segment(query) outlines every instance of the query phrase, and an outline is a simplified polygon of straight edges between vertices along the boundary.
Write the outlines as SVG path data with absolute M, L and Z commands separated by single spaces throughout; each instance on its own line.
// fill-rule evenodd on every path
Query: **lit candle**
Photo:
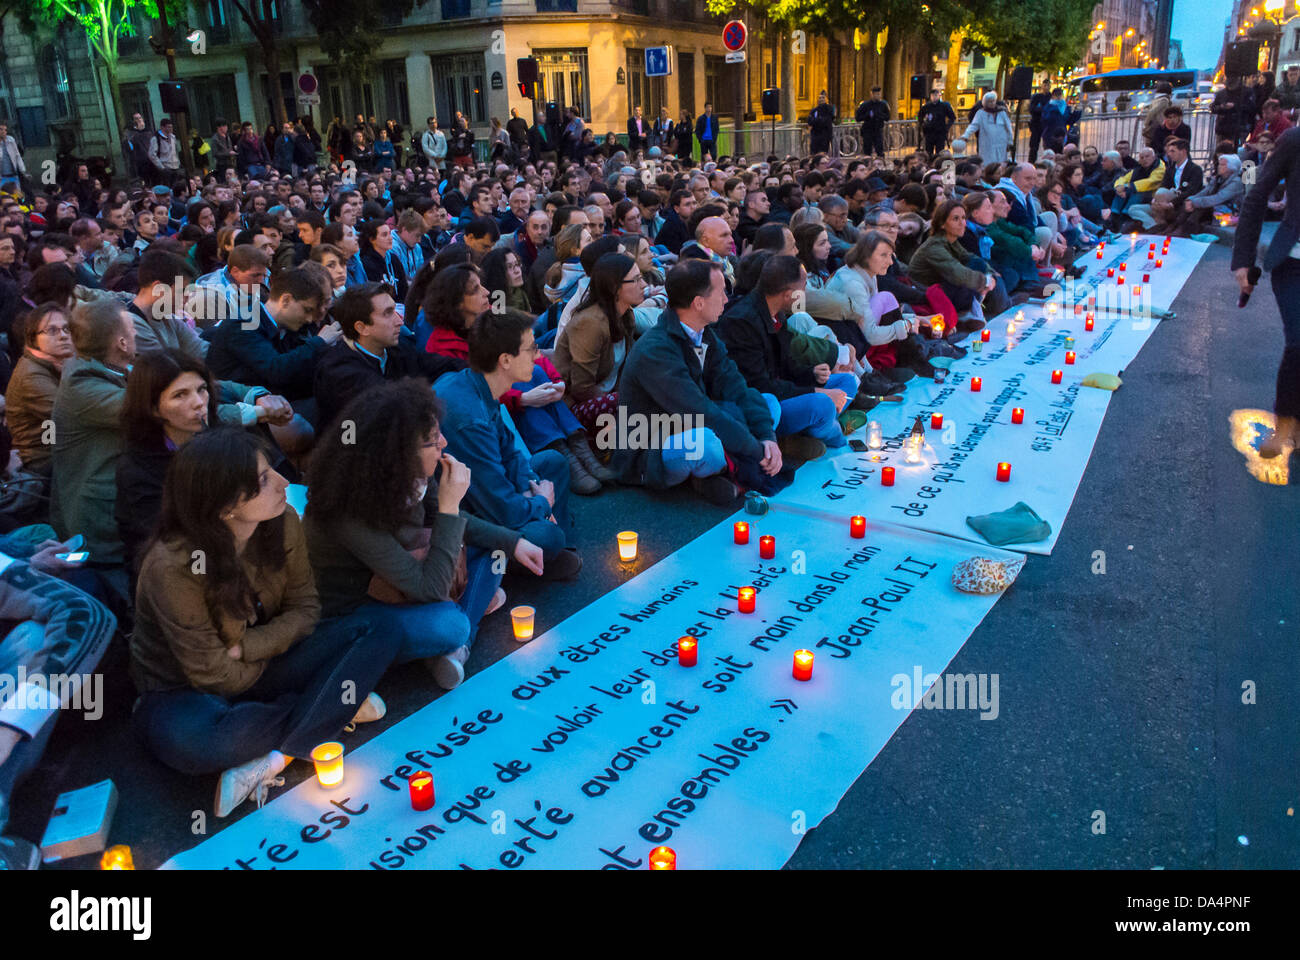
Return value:
M 1024 321 L 1025 315 L 1023 310 L 1018 310 L 1015 316 L 1015 322 L 1019 323 Z
M 1067 350 L 1073 348 L 1075 341 L 1073 337 L 1067 336 L 1065 339 L 1064 344 Z
M 1124 274 L 1127 268 L 1127 263 L 1121 263 L 1119 268 L 1120 274 Z
M 1011 420 L 1013 424 L 1023 424 L 1024 412 L 1023 408 L 1018 408 L 1013 408 L 1011 415 Z
M 738 521 L 734 523 L 733 532 L 734 543 L 740 545 L 749 543 L 749 524 L 744 521 Z
M 1115 268 L 1108 268 L 1107 273 L 1108 278 L 1116 276 Z
M 327 742 L 314 747 L 310 755 L 315 767 L 316 776 L 321 787 L 332 788 L 342 783 L 344 771 L 343 762 L 343 745 L 338 742 Z
M 134 870 L 133 857 L 130 847 L 126 845 L 115 845 L 106 849 L 102 856 L 100 866 L 102 870 Z
M 739 588 L 738 593 L 738 611 L 741 613 L 754 613 L 756 602 L 756 590 L 753 586 Z
M 694 637 L 688 636 L 683 636 L 677 641 L 678 653 L 678 661 L 680 666 L 685 667 L 694 667 L 697 663 L 697 641 Z
M 412 808 L 417 811 L 427 811 L 433 807 L 435 800 L 435 796 L 433 776 L 429 771 L 421 770 L 410 776 L 408 781 L 410 798 Z
M 1125 277 L 1121 276 L 1117 278 L 1117 286 L 1123 286 L 1125 282 Z
M 674 850 L 666 846 L 659 846 L 652 851 L 649 857 L 649 870 L 676 870 L 676 855 Z
M 811 678 L 814 660 L 814 655 L 812 651 L 804 649 L 795 651 L 793 659 L 793 667 L 792 674 L 794 679 L 808 682 Z
M 970 388 L 972 392 L 980 392 L 982 385 L 982 377 L 972 377 L 970 383 Z
M 851 516 L 850 529 L 851 537 L 860 539 L 865 537 L 866 529 L 866 518 L 863 516 Z
M 1142 283 L 1150 283 L 1150 274 L 1144 273 L 1142 277 Z
M 980 341 L 984 342 L 990 342 L 990 331 L 987 327 L 981 331 Z
M 881 471 L 881 482 L 882 486 L 893 486 L 895 481 L 895 468 L 891 467 L 883 467 Z
M 1141 297 L 1141 289 L 1140 285 L 1133 285 L 1132 292 L 1134 297 Z
M 934 412 L 931 416 L 930 424 L 932 429 L 942 429 L 943 421 L 943 414 L 940 412 Z
M 944 323 L 940 316 L 936 316 L 931 319 L 931 336 L 936 339 L 944 337 Z
M 1164 241 L 1163 246 L 1168 247 L 1172 240 L 1172 235 L 1167 235 Z
M 1075 363 L 1076 355 L 1074 351 L 1067 351 L 1065 355 L 1065 363 L 1068 365 L 1072 365 Z
M 535 609 L 531 606 L 517 606 L 511 609 L 511 615 L 515 640 L 522 642 L 530 640 L 534 633 L 534 625 Z
M 1085 322 L 1085 332 L 1093 332 L 1095 325 L 1095 319 L 1093 314 L 1089 313 L 1086 317 Z
M 1059 384 L 1062 382 L 1063 372 L 1059 370 L 1053 370 L 1051 376 L 1051 382 L 1054 384 Z
M 638 536 L 636 532 L 632 531 L 624 531 L 617 534 L 617 538 L 619 557 L 622 562 L 627 562 L 635 560 L 637 555 L 637 544 Z
M 1156 249 L 1157 245 L 1154 241 L 1149 246 L 1149 250 L 1153 251 Z
M 873 420 L 868 422 L 867 427 L 867 444 L 870 449 L 880 449 L 883 443 L 881 423 Z
M 1155 264 L 1156 268 L 1161 268 L 1163 263 L 1163 259 L 1156 259 Z
M 1010 463 L 1006 462 L 998 462 L 996 472 L 996 479 L 1000 482 L 1009 482 L 1011 467 Z
M 775 540 L 774 536 L 768 535 L 760 536 L 759 544 L 760 548 L 760 558 L 765 559 L 773 559 L 775 555 Z
M 1103 251 L 1099 247 L 1096 254 L 1096 260 L 1103 260 Z
M 1055 303 L 1049 303 L 1047 310 L 1049 314 L 1055 314 L 1058 310 L 1058 305 Z

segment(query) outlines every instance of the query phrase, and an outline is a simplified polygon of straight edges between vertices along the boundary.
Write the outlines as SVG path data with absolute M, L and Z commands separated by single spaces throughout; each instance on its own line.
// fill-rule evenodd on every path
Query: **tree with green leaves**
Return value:
M 103 62 L 108 81 L 113 122 L 118 133 L 126 128 L 118 75 L 120 57 L 119 44 L 121 38 L 135 36 L 136 30 L 131 18 L 132 11 L 139 7 L 150 18 L 157 18 L 158 0 L 15 0 L 13 8 L 22 23 L 27 23 L 38 29 L 47 28 L 57 29 L 64 23 L 75 22 L 80 26 L 91 46 Z M 174 21 L 185 15 L 185 0 L 166 0 L 168 12 Z
M 1030 11 L 1021 0 L 984 0 L 980 18 L 972 21 L 967 32 L 970 43 L 977 49 L 1000 57 L 1004 63 L 1013 62 L 1040 70 L 1056 70 L 1076 64 L 1082 55 L 1093 20 L 1094 0 L 1038 0 Z

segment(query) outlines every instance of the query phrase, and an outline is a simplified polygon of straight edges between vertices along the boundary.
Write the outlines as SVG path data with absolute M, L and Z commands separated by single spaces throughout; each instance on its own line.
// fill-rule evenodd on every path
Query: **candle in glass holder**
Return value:
M 863 516 L 851 516 L 850 529 L 851 537 L 860 539 L 865 537 L 866 529 L 866 518 Z
M 1063 371 L 1059 370 L 1053 370 L 1051 376 L 1051 382 L 1054 384 L 1058 384 L 1062 383 Z
M 344 773 L 343 756 L 344 746 L 338 742 L 326 742 L 312 749 L 310 756 L 315 766 L 316 776 L 321 787 L 328 788 L 336 787 L 342 782 Z
M 773 559 L 775 555 L 775 540 L 774 536 L 768 535 L 760 536 L 759 544 L 760 548 L 760 559 Z
M 932 338 L 937 339 L 942 338 L 944 334 L 944 322 L 940 316 L 936 316 L 931 319 L 931 334 Z
M 1153 251 L 1156 249 L 1157 245 L 1155 242 L 1151 242 L 1149 246 L 1149 250 Z
M 627 562 L 635 560 L 637 555 L 637 543 L 638 537 L 636 532 L 632 531 L 624 531 L 617 534 L 617 538 L 619 557 L 620 561 Z
M 515 640 L 523 642 L 533 638 L 534 628 L 535 608 L 528 606 L 516 606 L 510 610 Z
M 895 481 L 895 468 L 891 467 L 883 467 L 881 471 L 881 482 L 882 486 L 893 486 Z
M 1103 260 L 1103 251 L 1099 247 L 1096 254 L 1096 260 Z
M 990 330 L 987 327 L 981 331 L 980 340 L 983 342 L 989 342 L 991 334 Z
M 1114 277 L 1116 274 L 1115 268 L 1108 268 L 1107 273 L 1107 277 Z
M 1085 322 L 1085 332 L 1092 332 L 1095 327 L 1095 318 L 1093 314 L 1090 313 L 1086 315 Z
M 1156 268 L 1161 268 L 1163 263 L 1162 259 L 1156 259 L 1155 264 Z
M 115 845 L 105 850 L 101 858 L 100 866 L 101 870 L 134 870 L 133 857 L 129 845 Z
M 1144 273 L 1142 277 L 1142 283 L 1146 283 L 1150 282 L 1150 274 Z
M 751 586 L 738 588 L 738 611 L 741 613 L 754 613 L 756 602 L 756 588 Z
M 697 661 L 697 641 L 694 637 L 688 636 L 683 636 L 677 641 L 678 653 L 678 661 L 680 666 L 685 667 L 691 667 L 696 665 Z
M 1134 297 L 1141 297 L 1141 289 L 1140 285 L 1134 285 L 1132 289 L 1132 293 Z
M 943 423 L 943 414 L 940 412 L 933 412 L 930 419 L 931 428 L 937 430 L 942 429 Z
M 868 448 L 873 450 L 882 448 L 883 443 L 881 423 L 873 420 L 868 422 L 866 435 Z
M 814 655 L 812 651 L 804 649 L 795 651 L 793 659 L 793 667 L 792 674 L 795 680 L 810 681 L 812 673 L 814 660 Z
M 410 800 L 413 809 L 417 811 L 427 811 L 433 807 L 435 800 L 435 796 L 433 776 L 430 771 L 422 770 L 411 775 L 408 781 Z
M 981 353 L 985 341 L 981 340 L 974 340 L 971 345 L 972 348 L 975 353 Z
M 1047 313 L 1054 315 L 1058 310 L 1058 305 L 1055 303 L 1050 303 L 1047 307 Z
M 1023 424 L 1024 412 L 1023 408 L 1018 408 L 1013 408 L 1011 415 L 1011 420 L 1013 424 Z
M 1015 322 L 1020 323 L 1024 321 L 1025 315 L 1023 310 L 1018 310 L 1015 316 Z
M 1117 278 L 1117 286 L 1123 286 L 1125 282 L 1125 278 L 1122 275 Z
M 1009 482 L 1011 467 L 1010 463 L 1006 462 L 998 462 L 996 470 L 996 479 L 1000 482 Z
M 649 870 L 676 870 L 676 855 L 674 850 L 666 846 L 659 846 L 654 849 L 649 856 Z
M 741 520 L 734 523 L 733 534 L 734 543 L 739 545 L 748 544 L 749 540 L 749 523 Z
M 1147 256 L 1148 261 L 1155 261 L 1156 257 L 1154 248 L 1148 252 L 1148 258 Z
M 972 392 L 980 392 L 982 387 L 982 377 L 972 377 L 970 381 L 970 388 Z
M 1075 363 L 1076 355 L 1074 351 L 1067 351 L 1065 355 L 1065 363 L 1068 365 L 1072 365 Z
M 1121 273 L 1127 270 L 1127 261 L 1125 261 L 1120 263 L 1119 269 Z

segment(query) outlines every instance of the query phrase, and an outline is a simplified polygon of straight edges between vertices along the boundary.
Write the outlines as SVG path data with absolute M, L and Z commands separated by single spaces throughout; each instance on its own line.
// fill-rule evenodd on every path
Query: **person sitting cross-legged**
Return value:
M 616 447 L 614 463 L 623 481 L 663 489 L 690 481 L 697 493 L 714 504 L 729 505 L 741 491 L 726 473 L 729 457 L 735 465 L 735 478 L 746 487 L 770 496 L 791 483 L 794 469 L 785 465 L 776 438 L 771 409 L 761 394 L 749 386 L 714 329 L 726 305 L 724 274 L 716 262 L 691 259 L 678 264 L 666 276 L 668 304 L 657 325 L 635 342 L 618 383 L 620 405 L 626 407 L 628 423 L 646 423 L 639 442 L 635 427 Z M 675 424 L 677 431 L 662 438 Z
M 500 314 L 483 312 L 468 333 L 469 368 L 439 377 L 434 389 L 448 409 L 442 424 L 448 451 L 471 469 L 474 480 L 465 497 L 470 513 L 515 532 L 542 548 L 546 579 L 571 579 L 581 570 L 583 560 L 568 544 L 568 501 L 570 469 L 565 455 L 552 448 L 524 457 L 504 421 L 500 401 L 513 384 L 531 378 L 537 354 L 532 315 L 509 309 Z

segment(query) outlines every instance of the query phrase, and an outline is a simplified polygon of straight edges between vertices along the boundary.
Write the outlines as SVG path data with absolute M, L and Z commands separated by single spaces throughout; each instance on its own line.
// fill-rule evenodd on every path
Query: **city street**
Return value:
M 1174 304 L 1177 319 L 1162 323 L 1123 377 L 1053 555 L 1034 556 L 961 650 L 950 669 L 1000 676 L 1000 713 L 986 722 L 974 711 L 915 711 L 847 793 L 835 813 L 809 832 L 788 865 L 793 868 L 1295 868 L 1300 866 L 1295 749 L 1300 733 L 1293 695 L 1300 683 L 1300 593 L 1293 588 L 1300 566 L 1288 537 L 1300 527 L 1300 508 L 1291 489 L 1254 480 L 1229 440 L 1229 416 L 1240 408 L 1270 408 L 1282 338 L 1271 290 L 1260 287 L 1247 309 L 1238 311 L 1227 246 L 1215 245 Z M 211 817 L 213 777 L 182 777 L 150 757 L 132 734 L 125 650 L 115 649 L 100 667 L 111 680 L 104 719 L 89 723 L 73 716 L 59 724 L 42 764 L 15 796 L 13 828 L 37 836 L 57 794 L 112 775 L 122 797 L 108 842 L 130 844 L 138 868 L 151 868 L 225 825 Z M 510 602 L 537 606 L 540 634 L 727 516 L 686 494 L 619 490 L 576 500 L 576 542 L 587 563 L 576 584 L 507 584 Z M 389 715 L 347 737 L 349 752 L 440 695 L 422 666 L 413 664 L 390 673 L 379 686 Z M 467 699 L 477 673 L 517 648 L 504 611 L 485 621 L 469 663 L 466 688 L 444 695 Z M 639 530 L 641 559 L 631 573 L 614 559 L 614 532 L 629 527 Z M 311 764 L 297 761 L 284 772 L 289 786 L 311 776 Z M 254 812 L 249 802 L 231 820 Z

